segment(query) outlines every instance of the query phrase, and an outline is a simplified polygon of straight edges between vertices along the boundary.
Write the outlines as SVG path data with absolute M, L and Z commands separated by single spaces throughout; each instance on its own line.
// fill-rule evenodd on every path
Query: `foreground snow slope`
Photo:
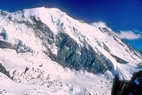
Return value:
M 134 50 L 130 49 L 127 45 L 123 43 L 115 33 L 103 23 L 99 22 L 92 26 L 85 23 L 82 23 L 70 17 L 65 13 L 57 9 L 53 8 L 46 8 L 43 7 L 39 8 L 27 9 L 19 12 L 11 13 L 1 11 L 0 14 L 0 72 L 0 94 L 5 95 L 110 95 L 111 89 L 111 83 L 112 79 L 115 74 L 119 74 L 121 78 L 129 79 L 132 73 L 136 71 L 136 67 L 140 65 L 142 61 L 142 57 L 139 53 Z

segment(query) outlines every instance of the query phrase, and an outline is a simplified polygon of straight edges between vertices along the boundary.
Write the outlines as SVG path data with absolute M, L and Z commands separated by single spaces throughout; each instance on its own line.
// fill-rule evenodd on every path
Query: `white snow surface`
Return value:
M 6 69 L 9 73 L 11 77 L 10 78 L 4 74 L 0 72 L 0 95 L 111 95 L 111 86 L 113 74 L 112 72 L 108 71 L 103 74 L 96 74 L 90 73 L 86 71 L 79 71 L 71 70 L 68 68 L 64 68 L 44 53 L 43 51 L 46 51 L 46 47 L 42 45 L 42 40 L 38 37 L 36 35 L 33 28 L 29 27 L 23 23 L 18 24 L 18 21 L 28 21 L 33 24 L 33 21 L 29 18 L 32 16 L 38 19 L 43 23 L 47 25 L 55 36 L 62 30 L 78 43 L 78 44 L 82 46 L 84 41 L 88 44 L 97 52 L 103 55 L 110 60 L 113 64 L 116 73 L 121 73 L 124 78 L 129 79 L 134 71 L 135 73 L 135 67 L 142 62 L 142 58 L 139 53 L 130 49 L 127 45 L 123 43 L 115 33 L 103 23 L 97 23 L 93 25 L 94 26 L 84 23 L 82 23 L 70 17 L 65 13 L 55 8 L 48 8 L 42 7 L 40 8 L 27 9 L 13 13 L 7 13 L 7 16 L 0 15 L 0 34 L 3 28 L 5 29 L 7 36 L 6 40 L 1 37 L 0 36 L 0 40 L 5 41 L 12 44 L 12 45 L 16 45 L 19 41 L 19 40 L 23 43 L 28 47 L 33 50 L 33 52 L 17 53 L 14 49 L 4 48 L 0 48 L 0 62 Z M 51 44 L 53 45 L 49 45 L 53 54 L 57 55 L 58 49 L 55 44 Z M 116 61 L 116 60 L 112 55 L 116 56 L 123 59 L 129 63 L 126 64 L 122 64 Z M 98 28 L 105 28 L 110 31 L 105 32 Z M 109 48 L 109 51 L 103 48 L 104 44 Z M 7 18 L 11 16 L 11 20 Z

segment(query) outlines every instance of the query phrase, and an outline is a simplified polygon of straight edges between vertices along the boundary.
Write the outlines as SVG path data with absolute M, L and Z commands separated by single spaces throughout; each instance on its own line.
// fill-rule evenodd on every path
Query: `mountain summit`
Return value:
M 115 33 L 102 22 L 95 23 L 93 26 L 85 23 L 83 23 L 70 17 L 65 13 L 58 9 L 41 7 L 41 8 L 26 9 L 12 13 L 0 11 L 0 71 L 0 92 L 4 95 L 110 95 L 111 83 L 113 76 L 117 74 L 123 79 L 129 79 L 133 73 L 137 70 L 136 68 L 141 65 L 142 61 L 142 57 L 140 53 L 130 48 L 124 43 L 120 40 L 119 36 Z

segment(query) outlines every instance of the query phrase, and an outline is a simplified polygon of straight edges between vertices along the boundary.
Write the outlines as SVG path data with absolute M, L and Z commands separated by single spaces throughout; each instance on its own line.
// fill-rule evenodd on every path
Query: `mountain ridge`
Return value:
M 7 72 L 9 72 L 9 77 L 16 85 L 20 85 L 21 90 L 21 84 L 24 88 L 25 92 L 21 91 L 21 92 L 10 91 L 13 93 L 21 93 L 12 95 L 21 95 L 27 93 L 30 95 L 37 95 L 38 91 L 41 93 L 38 95 L 62 95 L 81 95 L 102 95 L 106 93 L 110 95 L 111 82 L 116 73 L 123 79 L 129 79 L 133 73 L 137 71 L 137 66 L 139 66 L 142 61 L 142 56 L 137 52 L 132 50 L 124 43 L 121 40 L 115 33 L 102 22 L 97 23 L 93 26 L 85 23 L 81 23 L 78 21 L 70 17 L 65 13 L 55 8 L 48 8 L 43 7 L 39 8 L 27 9 L 12 13 L 4 12 L 0 12 L 0 21 L 1 19 L 0 28 L 0 62 Z M 25 89 L 28 85 L 33 90 L 28 89 L 28 90 Z M 42 87 L 47 89 L 42 91 Z M 41 88 L 38 87 L 41 86 Z M 101 90 L 104 89 L 104 91 Z

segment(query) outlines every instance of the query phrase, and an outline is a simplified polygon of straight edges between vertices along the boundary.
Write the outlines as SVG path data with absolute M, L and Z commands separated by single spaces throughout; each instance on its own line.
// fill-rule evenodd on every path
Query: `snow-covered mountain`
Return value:
M 118 74 L 121 78 L 128 79 L 131 77 L 132 73 L 136 71 L 136 68 L 142 64 L 142 56 L 136 51 L 131 49 L 124 43 L 120 39 L 116 33 L 115 33 L 102 22 L 95 23 L 93 26 L 76 20 L 70 17 L 65 13 L 58 9 L 41 7 L 41 8 L 26 9 L 24 10 L 12 13 L 0 11 L 0 95 L 110 95 L 112 79 L 115 74 Z

